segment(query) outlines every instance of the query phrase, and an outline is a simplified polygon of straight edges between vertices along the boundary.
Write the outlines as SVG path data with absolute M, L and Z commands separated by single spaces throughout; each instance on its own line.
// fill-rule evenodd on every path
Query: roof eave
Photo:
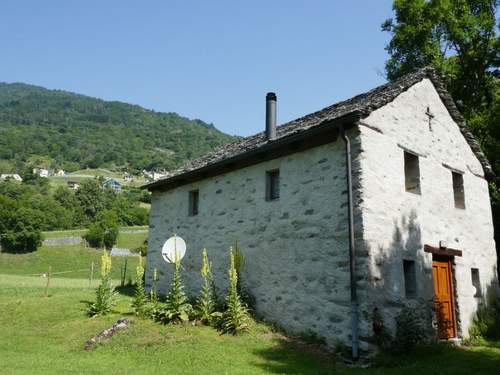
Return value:
M 219 161 L 200 168 L 141 186 L 142 189 L 146 189 L 152 191 L 160 190 L 165 191 L 183 185 L 217 175 L 225 173 L 251 165 L 274 159 L 278 157 L 297 152 L 322 144 L 329 143 L 335 140 L 338 134 L 338 130 L 340 126 L 348 127 L 352 126 L 362 117 L 367 114 L 359 110 L 355 110 L 343 116 L 331 120 L 326 119 L 319 124 L 302 131 L 288 135 L 266 143 L 261 146 Z M 322 138 L 317 138 L 328 132 L 329 136 Z M 311 143 L 300 143 L 310 138 Z M 274 152 L 279 150 L 283 152 Z

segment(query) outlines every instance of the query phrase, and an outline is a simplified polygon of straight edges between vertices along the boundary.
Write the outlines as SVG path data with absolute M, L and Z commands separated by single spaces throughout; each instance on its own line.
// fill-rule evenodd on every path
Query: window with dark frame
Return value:
M 482 296 L 480 280 L 479 269 L 477 268 L 471 268 L 471 277 L 472 285 L 474 286 L 475 290 L 475 292 L 474 297 L 479 298 Z
M 406 151 L 404 151 L 404 161 L 405 183 L 405 191 L 417 194 L 421 194 L 420 183 L 419 156 Z
M 280 195 L 280 177 L 279 170 L 277 169 L 275 170 L 267 171 L 266 174 L 266 200 L 270 201 L 279 199 Z
M 417 293 L 416 282 L 416 275 L 415 260 L 403 260 L 404 281 L 405 285 L 405 294 L 406 298 L 415 298 Z
M 452 171 L 452 180 L 453 184 L 454 200 L 455 206 L 456 208 L 465 209 L 464 183 L 463 176 L 461 173 L 455 172 Z
M 189 216 L 194 216 L 198 215 L 199 209 L 199 192 L 198 190 L 194 190 L 189 192 L 189 210 L 188 212 Z

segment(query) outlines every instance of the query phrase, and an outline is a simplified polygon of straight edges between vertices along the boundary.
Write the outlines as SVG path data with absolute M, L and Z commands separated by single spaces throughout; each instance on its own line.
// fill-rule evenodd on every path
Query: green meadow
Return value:
M 0 254 L 0 374 L 152 374 L 156 373 L 177 374 L 308 374 L 312 375 L 331 374 L 454 374 L 498 374 L 500 367 L 500 343 L 489 343 L 475 348 L 456 348 L 441 346 L 421 350 L 411 356 L 393 357 L 379 357 L 372 361 L 369 368 L 349 368 L 333 354 L 298 339 L 288 338 L 265 324 L 253 322 L 249 333 L 238 336 L 222 335 L 212 328 L 194 325 L 176 326 L 164 325 L 134 316 L 131 306 L 132 287 L 119 287 L 120 274 L 126 258 L 128 265 L 128 275 L 132 278 L 138 257 L 113 257 L 112 276 L 119 292 L 118 303 L 112 314 L 102 317 L 88 318 L 85 312 L 88 302 L 94 299 L 94 289 L 98 284 L 100 251 L 79 246 L 61 246 L 57 247 L 42 247 L 36 252 L 28 254 Z M 128 329 L 121 332 L 87 352 L 83 349 L 85 341 L 124 317 L 133 321 Z M 89 271 L 92 261 L 96 266 L 93 285 L 89 286 Z M 48 271 L 49 265 L 53 273 L 47 290 L 47 278 L 42 274 Z M 123 243 L 139 242 L 134 236 Z

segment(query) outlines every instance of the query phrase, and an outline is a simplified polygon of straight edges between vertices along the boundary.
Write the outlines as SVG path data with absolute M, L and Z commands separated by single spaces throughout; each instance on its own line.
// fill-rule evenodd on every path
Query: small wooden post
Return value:
M 129 259 L 125 258 L 124 270 L 123 279 L 123 283 L 122 287 L 125 283 L 127 272 L 127 266 L 128 260 Z
M 94 267 L 94 263 L 92 260 L 91 266 L 89 278 L 89 289 L 92 285 L 93 279 Z
M 45 291 L 45 297 L 48 297 L 48 291 L 50 283 L 51 273 L 51 266 L 49 266 L 49 268 L 47 276 L 47 281 Z

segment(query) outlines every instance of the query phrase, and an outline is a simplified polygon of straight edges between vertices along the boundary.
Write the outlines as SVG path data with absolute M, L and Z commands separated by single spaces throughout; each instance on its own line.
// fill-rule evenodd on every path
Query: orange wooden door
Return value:
M 436 315 L 438 326 L 438 336 L 442 339 L 456 337 L 456 330 L 454 312 L 453 289 L 451 269 L 451 262 L 448 260 L 433 260 L 433 274 L 435 297 L 435 303 Z

